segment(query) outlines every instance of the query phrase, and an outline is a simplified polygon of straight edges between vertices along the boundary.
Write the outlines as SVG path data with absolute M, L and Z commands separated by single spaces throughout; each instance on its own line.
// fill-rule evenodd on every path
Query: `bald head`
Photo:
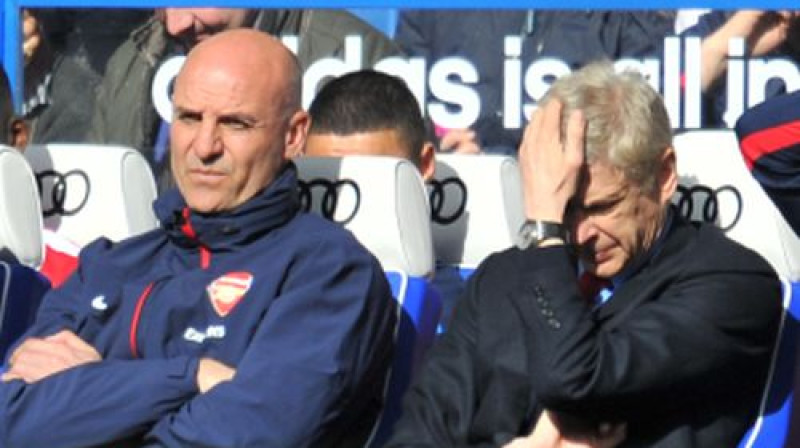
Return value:
M 278 40 L 264 33 L 248 29 L 237 29 L 216 34 L 201 42 L 191 50 L 175 82 L 173 122 L 171 128 L 171 163 L 176 182 L 190 207 L 200 212 L 220 212 L 232 209 L 245 202 L 270 184 L 290 158 L 300 153 L 304 144 L 309 122 L 308 117 L 300 108 L 300 70 L 294 55 Z
M 301 104 L 301 70 L 296 57 L 277 39 L 269 34 L 251 29 L 243 28 L 221 32 L 214 35 L 196 45 L 188 54 L 186 61 L 176 80 L 176 90 L 185 74 L 204 78 L 210 70 L 220 69 L 234 72 L 244 81 L 270 84 L 270 100 L 281 99 L 280 104 L 285 108 L 282 115 L 287 116 L 299 108 Z

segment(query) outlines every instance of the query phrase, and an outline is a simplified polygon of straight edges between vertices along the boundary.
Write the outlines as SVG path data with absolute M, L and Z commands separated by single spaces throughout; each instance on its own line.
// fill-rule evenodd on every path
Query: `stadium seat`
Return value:
M 441 310 L 438 294 L 430 287 L 428 279 L 435 269 L 427 198 L 423 182 L 416 167 L 410 161 L 389 157 L 349 156 L 342 158 L 318 158 L 304 157 L 296 160 L 299 172 L 301 202 L 306 209 L 339 223 L 351 231 L 362 244 L 375 255 L 382 265 L 400 307 L 395 359 L 387 386 L 387 402 L 382 417 L 369 446 L 381 446 L 400 414 L 401 399 L 428 348 L 433 343 Z
M 43 255 L 42 228 L 42 218 L 36 184 L 33 174 L 24 157 L 16 149 L 0 146 L 0 358 L 4 359 L 7 350 L 33 321 L 42 297 L 49 287 L 49 282 L 34 269 L 41 263 Z
M 676 150 L 680 186 L 674 201 L 683 215 L 695 220 L 715 223 L 723 229 L 729 237 L 756 251 L 769 261 L 780 275 L 794 282 L 800 280 L 800 240 L 744 164 L 735 134 L 728 130 L 698 130 L 677 135 L 674 140 Z
M 513 157 L 497 155 L 474 155 L 442 154 L 437 156 L 434 181 L 429 182 L 433 241 L 436 257 L 439 262 L 472 270 L 491 253 L 505 249 L 515 244 L 518 232 L 524 219 L 523 202 L 520 176 L 517 162 Z
M 82 247 L 101 235 L 115 241 L 153 229 L 158 225 L 151 205 L 156 196 L 156 186 L 151 170 L 142 155 L 134 149 L 119 146 L 72 144 L 29 145 L 24 154 L 33 168 L 40 189 L 44 226 Z
M 429 184 L 433 241 L 437 262 L 437 269 L 434 283 L 440 291 L 445 305 L 444 320 L 448 318 L 456 298 L 460 296 L 465 282 L 482 260 L 492 253 L 503 250 L 515 244 L 518 232 L 524 220 L 523 201 L 519 169 L 516 159 L 510 156 L 442 154 L 437 155 L 435 177 Z
M 800 241 L 785 221 L 783 217 L 748 171 L 739 152 L 738 143 L 732 130 L 697 130 L 678 135 L 675 139 L 680 187 L 674 199 L 681 213 L 693 220 L 711 222 L 721 227 L 729 237 L 757 251 L 773 265 L 783 282 L 784 312 L 767 385 L 757 420 L 740 444 L 739 448 L 771 448 L 800 446 L 800 438 L 796 433 L 800 427 L 800 422 L 794 423 L 800 416 L 794 408 L 794 397 L 800 390 L 800 379 L 794 380 L 800 372 L 797 368 L 800 333 L 797 326 L 800 321 L 800 287 L 797 270 L 800 266 Z
M 44 255 L 42 229 L 43 224 L 39 199 L 36 183 L 30 167 L 20 152 L 13 148 L 0 145 L 0 214 L 0 259 L 7 261 L 14 261 L 36 269 L 41 263 Z

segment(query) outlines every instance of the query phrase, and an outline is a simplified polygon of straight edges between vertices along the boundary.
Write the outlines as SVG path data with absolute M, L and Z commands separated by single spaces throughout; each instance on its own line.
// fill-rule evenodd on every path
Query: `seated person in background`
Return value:
M 482 446 L 509 443 L 514 447 L 556 446 L 565 440 L 604 446 L 620 441 L 630 447 L 735 447 L 757 415 L 781 314 L 781 286 L 772 268 L 759 255 L 728 239 L 716 226 L 686 223 L 669 202 L 678 184 L 670 124 L 662 100 L 640 74 L 615 72 L 611 63 L 595 63 L 556 81 L 532 119 L 519 150 L 528 220 L 520 232 L 520 246 L 489 257 L 471 278 L 467 293 L 457 306 L 449 328 L 433 347 L 425 366 L 407 395 L 403 412 L 388 447 Z M 598 293 L 589 286 L 603 280 L 610 283 Z
M 111 52 L 125 39 L 132 28 L 141 24 L 151 13 L 144 9 L 130 10 L 111 8 L 54 9 L 23 9 L 23 53 L 25 57 L 25 77 L 22 107 L 24 116 L 31 128 L 31 141 L 35 143 L 64 142 L 81 142 L 88 131 L 94 107 L 95 91 L 104 73 L 107 60 Z
M 746 111 L 736 123 L 735 130 L 745 162 L 755 178 L 775 204 L 795 233 L 800 234 L 800 91 L 769 99 Z
M 79 249 L 75 244 L 47 229 L 43 229 L 43 235 L 45 247 L 44 258 L 39 270 L 50 282 L 53 287 L 60 286 L 75 269 L 78 262 L 77 256 Z M 9 82 L 4 70 L 0 70 L 0 122 L 2 126 L 0 133 L 0 142 L 23 152 L 28 141 L 29 130 L 25 121 L 14 115 Z
M 423 178 L 427 180 L 432 179 L 435 168 L 435 150 L 432 142 L 427 140 L 425 122 L 421 114 L 418 102 L 403 80 L 397 77 L 368 69 L 346 74 L 330 81 L 318 92 L 310 106 L 311 125 L 304 153 L 310 156 L 385 155 L 408 159 L 418 167 Z
M 408 159 L 418 167 L 423 178 L 427 181 L 432 180 L 435 169 L 435 149 L 433 143 L 427 140 L 425 121 L 421 114 L 418 102 L 403 80 L 397 77 L 372 70 L 362 70 L 344 75 L 327 83 L 315 97 L 308 110 L 312 120 L 306 145 L 305 154 L 311 156 L 385 155 Z M 438 264 L 433 282 L 440 295 L 443 307 L 441 322 L 446 323 L 457 300 L 463 292 L 464 284 L 456 268 Z
M 294 56 L 275 38 L 250 29 L 223 32 L 195 46 L 175 82 L 171 159 L 178 186 L 154 203 L 162 227 L 117 244 L 101 239 L 82 250 L 79 272 L 46 296 L 34 326 L 9 358 L 0 388 L 0 439 L 5 447 L 88 446 L 326 447 L 363 446 L 381 410 L 385 380 L 391 361 L 397 308 L 379 264 L 348 232 L 320 217 L 298 212 L 296 169 L 289 159 L 303 148 L 309 116 L 300 109 L 300 69 Z
M 275 36 L 295 35 L 300 39 L 297 55 L 303 70 L 319 59 L 343 55 L 345 37 L 349 35 L 363 36 L 363 65 L 369 67 L 382 58 L 396 54 L 400 51 L 386 36 L 347 12 L 336 10 L 200 8 L 166 8 L 157 11 L 153 18 L 131 34 L 110 59 L 105 76 L 99 88 L 94 117 L 87 138 L 88 142 L 126 145 L 140 150 L 150 162 L 162 191 L 172 183 L 166 158 L 168 126 L 157 113 L 151 96 L 151 85 L 160 65 L 170 57 L 183 54 L 199 42 L 220 31 L 242 27 L 256 29 Z

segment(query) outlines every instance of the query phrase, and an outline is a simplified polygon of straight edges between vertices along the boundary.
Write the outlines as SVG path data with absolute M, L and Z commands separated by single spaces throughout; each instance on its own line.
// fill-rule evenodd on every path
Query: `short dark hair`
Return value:
M 404 81 L 400 78 L 373 70 L 365 69 L 343 75 L 327 83 L 315 97 L 309 109 L 312 120 L 310 134 L 334 133 L 339 135 L 386 130 L 395 130 L 404 144 L 410 160 L 418 166 L 421 158 L 421 152 L 426 140 L 426 127 L 417 100 Z

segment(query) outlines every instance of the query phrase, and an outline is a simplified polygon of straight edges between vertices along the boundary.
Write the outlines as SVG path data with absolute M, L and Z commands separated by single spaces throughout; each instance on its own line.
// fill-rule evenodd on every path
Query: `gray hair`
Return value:
M 568 118 L 574 110 L 582 110 L 587 124 L 585 138 L 585 155 L 587 163 L 606 161 L 623 172 L 626 178 L 635 183 L 644 191 L 651 192 L 655 188 L 664 150 L 672 145 L 672 132 L 667 112 L 661 97 L 648 83 L 640 73 L 632 71 L 617 73 L 610 61 L 599 61 L 587 65 L 581 69 L 557 80 L 540 103 L 540 107 L 552 99 L 558 99 L 563 103 L 562 116 L 562 135 L 564 135 Z

